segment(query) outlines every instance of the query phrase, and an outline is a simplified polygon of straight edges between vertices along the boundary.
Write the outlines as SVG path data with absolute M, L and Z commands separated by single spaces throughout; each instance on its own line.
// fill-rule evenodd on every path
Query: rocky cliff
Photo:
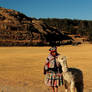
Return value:
M 70 38 L 64 35 L 56 29 L 51 27 L 39 20 L 28 17 L 25 15 L 21 13 L 11 9 L 8 9 L 0 7 L 0 46 L 25 46 L 40 45 L 40 46 L 43 45 L 51 45 L 53 42 L 54 44 L 57 43 L 55 44 L 59 43 L 60 45 L 60 43 L 63 39 L 67 39 Z

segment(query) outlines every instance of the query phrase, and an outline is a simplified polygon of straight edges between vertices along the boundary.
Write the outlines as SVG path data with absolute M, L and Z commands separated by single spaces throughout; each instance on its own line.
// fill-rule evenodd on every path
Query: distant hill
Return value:
M 60 44 L 62 41 L 63 40 L 68 39 L 72 39 L 66 35 L 62 34 L 62 32 L 61 32 L 55 28 L 54 28 L 50 26 L 49 26 L 41 20 L 39 20 L 32 18 L 28 17 L 25 15 L 17 11 L 10 9 L 8 9 L 0 7 L 0 46 L 39 46 Z
M 92 21 L 87 20 L 83 20 L 71 19 L 65 19 L 51 18 L 42 18 L 38 19 L 41 20 L 45 23 L 52 27 L 56 28 L 57 29 L 61 32 L 68 35 L 75 35 L 76 36 L 80 35 L 80 37 L 82 37 L 86 39 L 87 40 L 92 42 Z

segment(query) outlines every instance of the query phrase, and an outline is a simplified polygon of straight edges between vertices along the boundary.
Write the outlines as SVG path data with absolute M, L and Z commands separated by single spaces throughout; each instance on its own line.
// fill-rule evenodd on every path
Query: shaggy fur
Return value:
M 82 73 L 79 69 L 73 68 L 68 68 L 67 64 L 67 60 L 65 56 L 59 56 L 58 59 L 58 63 L 59 61 L 62 67 L 63 75 L 64 83 L 65 87 L 65 91 L 67 92 L 69 88 L 71 92 L 75 92 L 75 87 L 76 89 L 76 91 L 79 92 L 83 92 L 83 77 Z

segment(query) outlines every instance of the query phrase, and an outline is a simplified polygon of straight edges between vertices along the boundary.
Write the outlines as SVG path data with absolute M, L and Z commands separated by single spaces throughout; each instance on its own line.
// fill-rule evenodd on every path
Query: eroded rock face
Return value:
M 26 45 L 24 46 L 37 45 L 49 45 L 51 42 L 56 41 L 60 41 L 64 38 L 66 37 L 56 29 L 53 28 L 47 25 L 41 21 L 39 20 L 28 17 L 25 15 L 21 13 L 11 9 L 8 9 L 0 7 L 0 45 L 5 46 L 22 46 Z

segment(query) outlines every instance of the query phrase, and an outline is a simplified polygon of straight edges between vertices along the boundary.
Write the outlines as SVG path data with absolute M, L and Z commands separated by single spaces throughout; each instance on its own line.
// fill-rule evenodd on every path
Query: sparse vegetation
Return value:
M 88 37 L 86 38 L 90 40 L 88 41 L 92 41 L 92 21 L 83 20 L 79 20 L 65 19 L 51 18 L 43 19 L 45 18 L 41 18 L 38 20 L 41 20 L 50 26 L 51 26 L 58 29 L 59 31 L 64 33 L 67 34 L 65 33 L 72 35 L 79 35 L 83 37 L 84 36 Z

